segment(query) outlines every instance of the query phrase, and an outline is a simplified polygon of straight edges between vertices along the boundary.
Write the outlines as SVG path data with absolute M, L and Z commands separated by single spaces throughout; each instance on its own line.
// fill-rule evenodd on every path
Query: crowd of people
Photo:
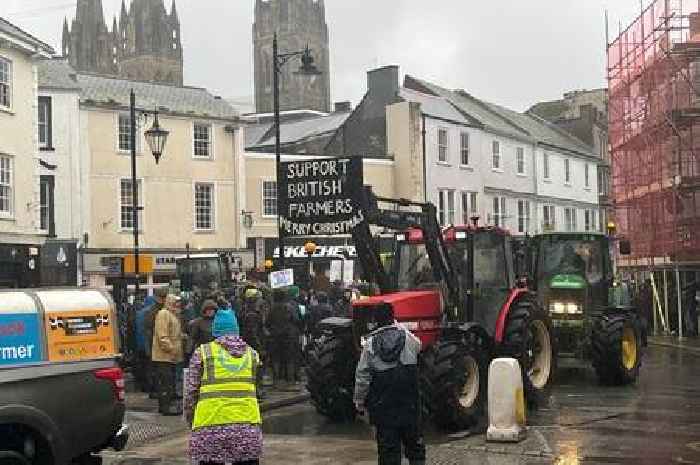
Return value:
M 230 310 L 234 317 L 235 333 L 260 355 L 262 367 L 257 373 L 258 397 L 264 397 L 263 376 L 270 377 L 274 388 L 295 389 L 300 387 L 304 346 L 318 330 L 318 322 L 333 316 L 348 316 L 354 290 L 335 284 L 328 292 L 302 289 L 296 286 L 272 290 L 262 283 L 247 283 L 228 295 L 221 291 L 189 294 L 171 293 L 168 288 L 157 289 L 152 297 L 148 297 L 135 315 L 135 353 L 133 370 L 136 381 L 140 389 L 159 401 L 159 412 L 164 415 L 181 415 L 182 373 L 198 347 L 216 340 L 212 329 L 217 313 Z

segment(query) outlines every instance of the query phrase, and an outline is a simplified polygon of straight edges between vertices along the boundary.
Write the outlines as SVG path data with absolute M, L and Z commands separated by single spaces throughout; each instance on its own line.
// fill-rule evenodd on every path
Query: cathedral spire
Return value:
M 62 52 L 63 56 L 68 56 L 70 53 L 70 49 L 71 37 L 67 17 L 64 17 L 64 20 L 62 36 Z
M 170 14 L 172 23 L 175 24 L 179 24 L 179 18 L 176 7 L 176 0 L 172 0 L 171 12 Z

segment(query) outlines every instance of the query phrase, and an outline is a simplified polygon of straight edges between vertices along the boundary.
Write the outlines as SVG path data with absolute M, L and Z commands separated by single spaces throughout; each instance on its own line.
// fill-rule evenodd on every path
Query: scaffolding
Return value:
M 683 287 L 695 279 L 696 268 L 700 261 L 700 122 L 700 31 L 700 0 L 654 0 L 607 48 L 607 66 L 609 90 L 609 138 L 612 168 L 612 189 L 615 206 L 615 220 L 620 234 L 631 241 L 633 255 L 621 258 L 620 266 L 653 273 L 674 269 L 673 277 L 679 322 Z

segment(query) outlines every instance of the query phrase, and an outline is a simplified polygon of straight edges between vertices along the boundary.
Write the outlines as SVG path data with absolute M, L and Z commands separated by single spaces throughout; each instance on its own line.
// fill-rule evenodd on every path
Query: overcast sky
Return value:
M 538 101 L 558 98 L 567 90 L 605 86 L 605 41 L 604 10 L 609 9 L 611 37 L 617 34 L 619 20 L 625 25 L 640 12 L 640 0 L 432 0 L 326 0 L 327 20 L 330 32 L 332 93 L 333 101 L 350 100 L 356 105 L 366 90 L 366 70 L 391 63 L 400 65 L 402 74 L 411 74 L 450 88 L 462 88 L 478 97 L 522 111 Z M 205 87 L 224 97 L 249 97 L 253 94 L 252 35 L 254 0 L 176 0 L 182 28 L 186 84 Z M 60 50 L 60 38 L 64 16 L 74 17 L 76 0 L 0 0 L 0 14 Z M 109 23 L 117 11 L 122 0 L 102 0 Z M 172 0 L 165 0 L 168 9 Z

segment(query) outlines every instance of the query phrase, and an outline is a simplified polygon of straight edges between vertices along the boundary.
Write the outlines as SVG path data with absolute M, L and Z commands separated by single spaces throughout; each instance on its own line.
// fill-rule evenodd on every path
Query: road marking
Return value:
M 695 451 L 700 452 L 700 442 L 694 442 L 692 443 L 685 444 L 687 445 L 685 446 Z
M 544 436 L 539 430 L 535 429 L 534 431 L 535 435 L 539 438 L 543 446 L 544 452 L 547 455 L 551 455 L 552 451 L 549 445 L 547 440 Z

